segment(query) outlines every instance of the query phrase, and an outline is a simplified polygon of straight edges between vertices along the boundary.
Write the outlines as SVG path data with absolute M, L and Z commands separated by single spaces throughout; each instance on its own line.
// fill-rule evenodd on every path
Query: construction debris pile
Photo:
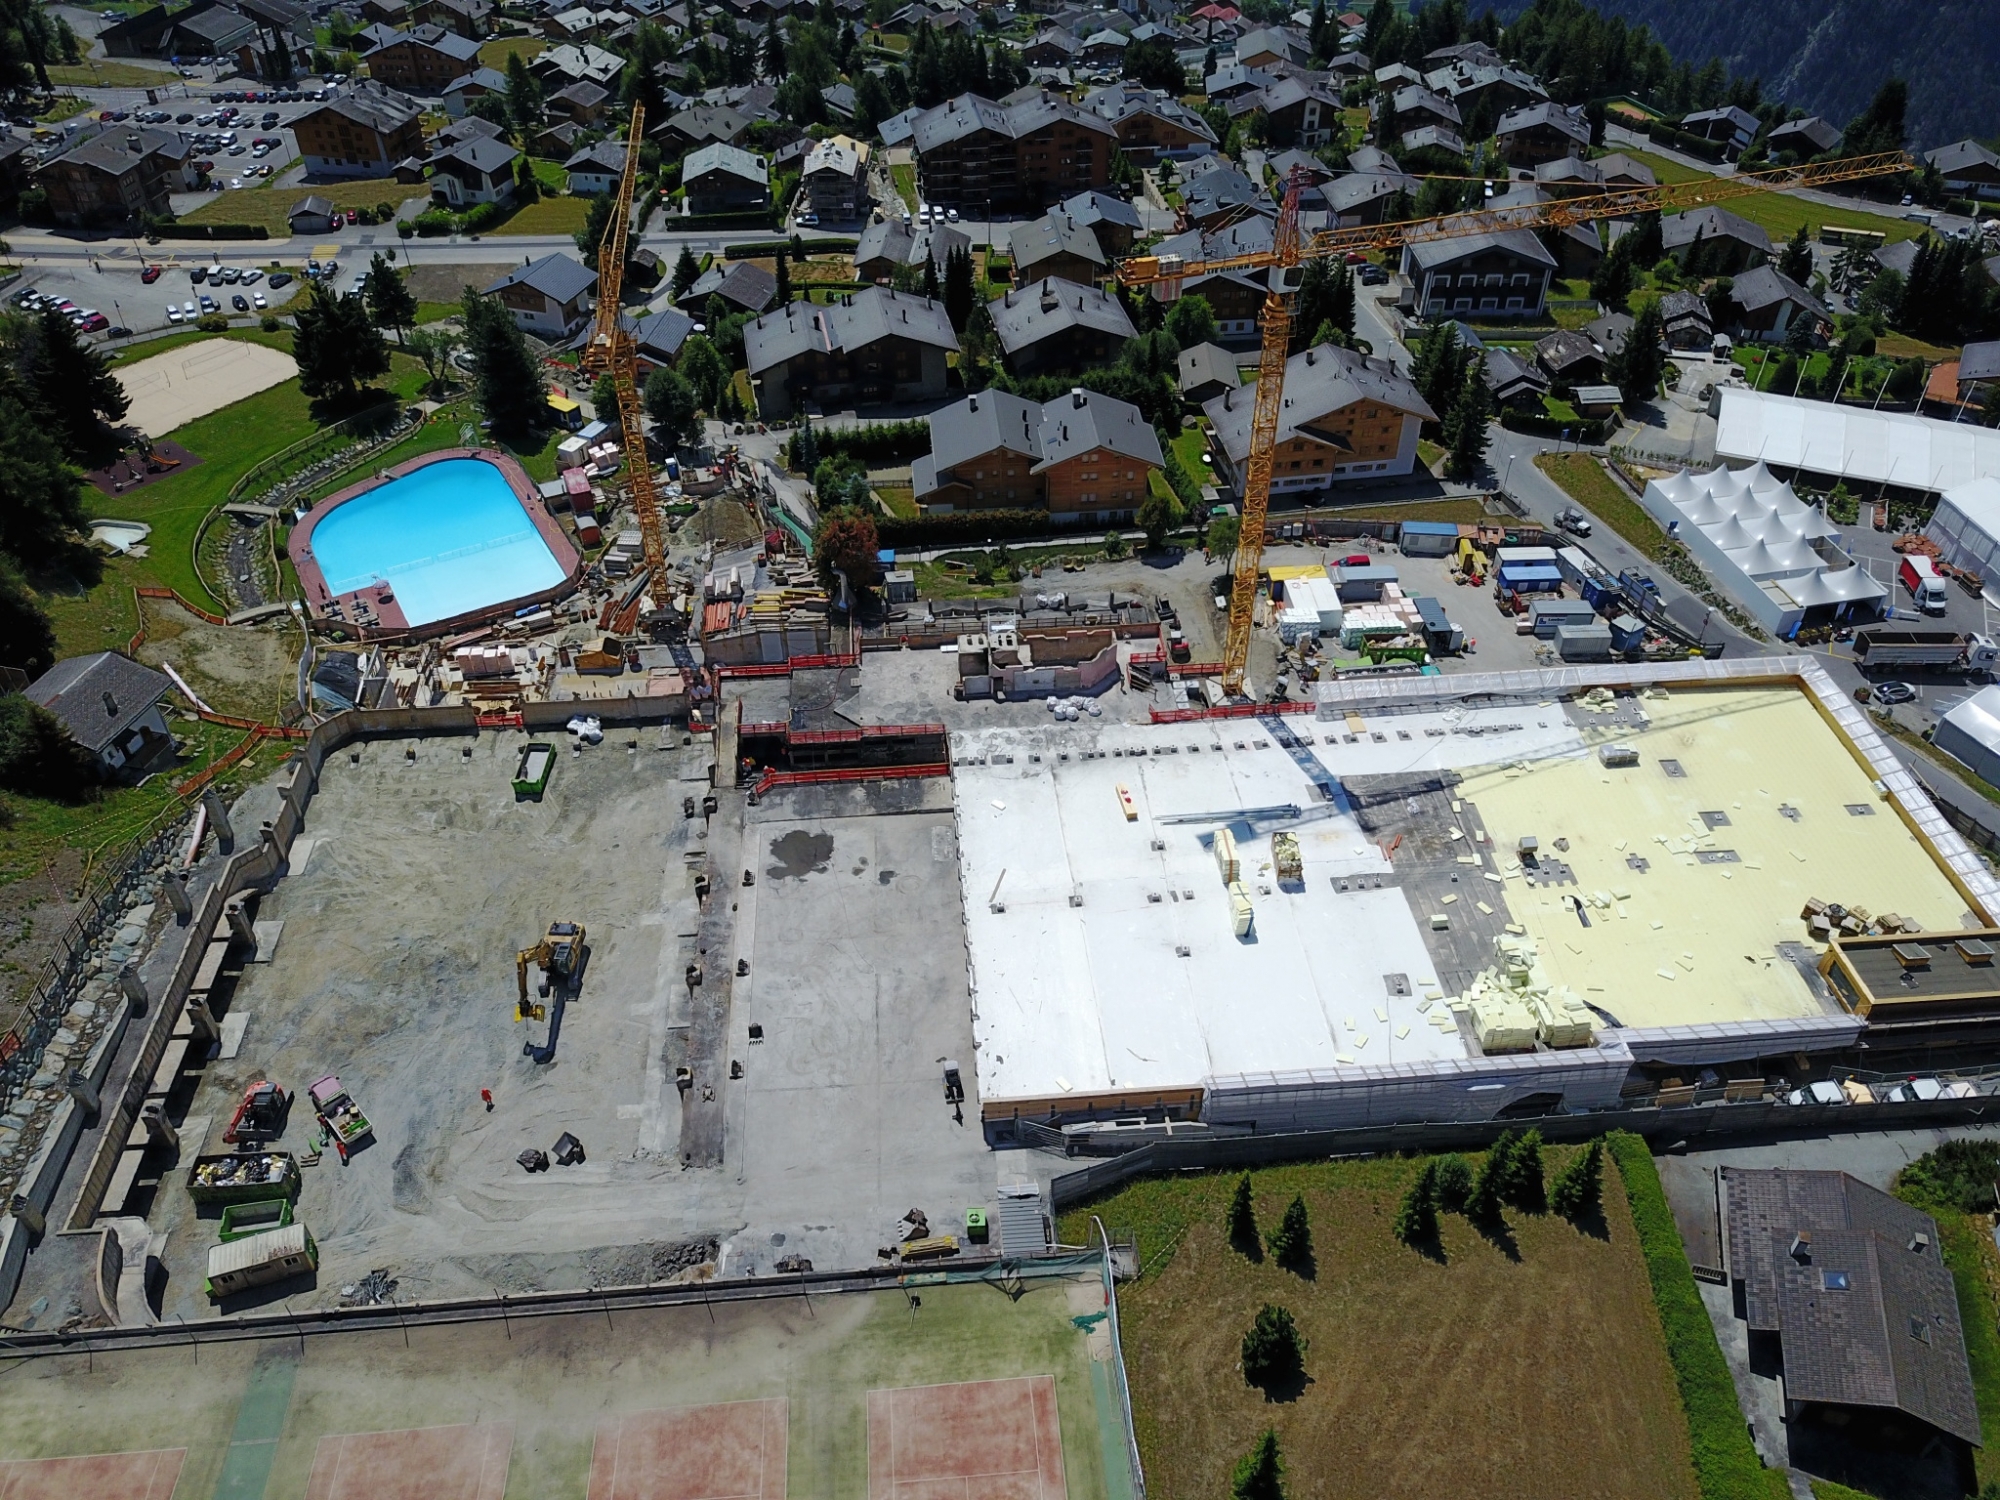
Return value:
M 1816 942 L 1825 943 L 1836 937 L 1856 937 L 1872 935 L 1916 934 L 1925 930 L 1918 921 L 1892 913 L 1872 914 L 1865 908 L 1858 906 L 1849 907 L 1809 897 L 1799 915 L 1807 923 L 1809 936 Z
M 1500 963 L 1477 974 L 1463 995 L 1446 998 L 1442 1007 L 1434 1008 L 1428 998 L 1419 1008 L 1430 1012 L 1430 1023 L 1441 1030 L 1453 1030 L 1458 1013 L 1469 1016 L 1480 1049 L 1488 1054 L 1534 1050 L 1538 1041 L 1549 1048 L 1574 1048 L 1592 1045 L 1595 1016 L 1570 988 L 1553 984 L 1543 968 L 1535 942 L 1524 935 L 1507 933 L 1496 940 Z
M 775 552 L 764 542 L 718 557 L 703 580 L 702 641 L 709 660 L 721 666 L 780 662 L 796 656 L 823 655 L 831 651 L 830 601 L 806 558 Z

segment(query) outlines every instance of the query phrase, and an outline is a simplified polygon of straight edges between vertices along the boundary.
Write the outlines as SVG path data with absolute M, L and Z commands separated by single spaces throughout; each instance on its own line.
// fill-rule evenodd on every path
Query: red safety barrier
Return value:
M 1318 704 L 1311 702 L 1288 702 L 1276 704 L 1228 704 L 1213 708 L 1174 710 L 1150 709 L 1151 722 L 1158 724 L 1253 718 L 1271 714 L 1309 714 L 1317 712 Z
M 479 728 L 506 729 L 521 729 L 525 727 L 523 715 L 518 710 L 475 713 L 475 725 Z
M 808 655 L 794 656 L 782 662 L 721 665 L 716 669 L 720 678 L 757 678 L 788 675 L 798 670 L 853 667 L 859 665 L 860 657 L 858 653 L 847 655 Z
M 856 767 L 809 771 L 787 772 L 766 769 L 753 790 L 760 796 L 773 789 L 791 786 L 831 783 L 927 777 L 950 776 L 950 766 L 946 763 L 928 763 L 910 766 Z

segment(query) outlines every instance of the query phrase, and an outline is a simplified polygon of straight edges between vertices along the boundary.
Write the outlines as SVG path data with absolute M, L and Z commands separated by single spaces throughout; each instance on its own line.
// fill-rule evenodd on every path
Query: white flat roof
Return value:
M 1722 389 L 1715 448 L 1717 458 L 1755 462 L 1924 491 L 1946 490 L 2000 471 L 2000 433 L 1974 426 L 1901 413 L 1878 412 L 1727 386 Z
M 1193 1091 L 1212 1075 L 1418 1063 L 1469 1055 L 1458 1034 L 1433 1028 L 1427 1007 L 1439 978 L 1404 891 L 1394 884 L 1381 848 L 1315 791 L 1314 777 L 1255 720 L 1168 726 L 1082 722 L 956 732 L 951 738 L 982 1102 Z M 1583 750 L 1560 709 L 1447 709 L 1397 720 L 1412 736 L 1302 750 L 1320 776 L 1418 771 Z M 1231 825 L 1256 918 L 1246 940 L 1233 936 L 1229 898 L 1210 848 L 1215 829 Z M 1288 826 L 1298 834 L 1307 875 L 1302 889 L 1279 887 L 1271 869 L 1271 832 Z M 1519 732 L 1428 738 L 1425 726 L 1521 723 Z M 1288 808 L 1304 814 L 1244 818 L 1241 810 Z M 1118 787 L 1129 789 L 1139 816 L 1125 820 Z M 1409 994 L 1391 996 L 1388 975 L 1406 976 Z M 1310 721 L 1294 721 L 1297 733 L 1325 740 Z

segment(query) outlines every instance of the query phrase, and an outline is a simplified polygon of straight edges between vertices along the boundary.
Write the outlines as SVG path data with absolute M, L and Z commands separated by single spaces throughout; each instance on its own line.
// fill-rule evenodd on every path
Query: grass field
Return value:
M 1487 511 L 1482 501 L 1470 497 L 1433 501 L 1418 501 L 1359 507 L 1342 506 L 1331 513 L 1332 518 L 1346 520 L 1404 520 L 1466 524 L 1496 520 Z
M 1571 497 L 1635 546 L 1648 558 L 1656 557 L 1665 537 L 1661 529 L 1636 501 L 1613 480 L 1593 456 L 1578 453 L 1546 454 L 1537 455 L 1535 465 L 1562 487 Z
M 482 44 L 478 53 L 481 64 L 505 72 L 509 56 L 518 54 L 526 61 L 530 61 L 550 45 L 544 38 L 518 37 L 495 38 Z
M 1917 237 L 1925 227 L 1907 219 L 1874 214 L 1862 208 L 1835 207 L 1781 193 L 1766 192 L 1728 199 L 1718 206 L 1764 228 L 1774 241 L 1788 240 L 1803 223 L 1815 237 L 1821 225 L 1829 223 L 1882 232 L 1889 243 Z M 1649 166 L 1662 184 L 1696 181 L 1716 176 L 1642 149 L 1624 147 L 1622 153 Z
M 1302 1164 L 1254 1174 L 1258 1223 L 1270 1228 L 1296 1192 L 1311 1211 L 1317 1274 L 1312 1280 L 1245 1258 L 1227 1244 L 1222 1221 L 1234 1178 L 1224 1175 L 1145 1180 L 1089 1207 L 1108 1226 L 1135 1229 L 1144 1275 L 1120 1293 L 1122 1335 L 1149 1495 L 1156 1500 L 1209 1500 L 1228 1494 L 1231 1467 L 1269 1425 L 1286 1452 L 1288 1492 L 1303 1497 L 1575 1496 L 1694 1500 L 1686 1426 L 1634 1230 L 1616 1175 L 1607 1170 L 1604 1221 L 1587 1234 L 1554 1217 L 1510 1215 L 1507 1247 L 1484 1240 L 1458 1216 L 1445 1219 L 1441 1260 L 1401 1247 L 1390 1233 L 1398 1199 L 1420 1164 L 1404 1158 Z M 1238 1340 L 1263 1302 L 1286 1306 L 1309 1341 L 1306 1385 L 1295 1399 L 1268 1401 L 1238 1373 Z M 1085 1226 L 1072 1214 L 1062 1236 L 1073 1243 Z M 1546 1152 L 1552 1172 L 1568 1153 Z
M 231 190 L 218 193 L 181 219 L 188 224 L 244 224 L 264 227 L 274 240 L 291 236 L 288 214 L 299 201 L 310 194 L 326 198 L 338 209 L 372 208 L 386 202 L 396 209 L 413 196 L 420 196 L 419 190 L 390 178 L 283 188 L 277 186 Z M 387 232 L 394 237 L 393 225 Z
M 160 87 L 177 84 L 181 81 L 178 74 L 170 70 L 140 66 L 125 61 L 98 59 L 75 65 L 51 66 L 48 71 L 51 82 L 60 87 Z
M 891 175 L 897 192 L 907 206 L 914 212 L 918 206 L 915 167 L 908 164 L 899 164 L 891 166 Z
M 1217 485 L 1219 482 L 1211 466 L 1203 462 L 1203 454 L 1210 451 L 1210 437 L 1206 431 L 1196 426 L 1188 426 L 1169 445 L 1185 471 L 1200 485 Z
M 589 199 L 581 197 L 545 196 L 525 206 L 502 224 L 483 232 L 493 236 L 572 234 L 584 227 L 589 213 Z

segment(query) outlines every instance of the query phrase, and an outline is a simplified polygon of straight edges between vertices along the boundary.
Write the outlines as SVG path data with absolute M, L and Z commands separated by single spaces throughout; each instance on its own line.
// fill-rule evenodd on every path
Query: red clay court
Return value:
M 779 1398 L 641 1412 L 601 1423 L 594 1441 L 587 1500 L 786 1500 L 789 1402 Z
M 868 1392 L 868 1475 L 870 1500 L 1066 1500 L 1066 1484 L 1053 1376 L 1019 1378 Z
M 171 1500 L 187 1450 L 176 1449 L 0 1462 L 0 1500 L 73 1500 L 81 1494 L 95 1500 Z
M 325 1436 L 317 1443 L 305 1500 L 503 1500 L 514 1438 L 510 1422 Z

